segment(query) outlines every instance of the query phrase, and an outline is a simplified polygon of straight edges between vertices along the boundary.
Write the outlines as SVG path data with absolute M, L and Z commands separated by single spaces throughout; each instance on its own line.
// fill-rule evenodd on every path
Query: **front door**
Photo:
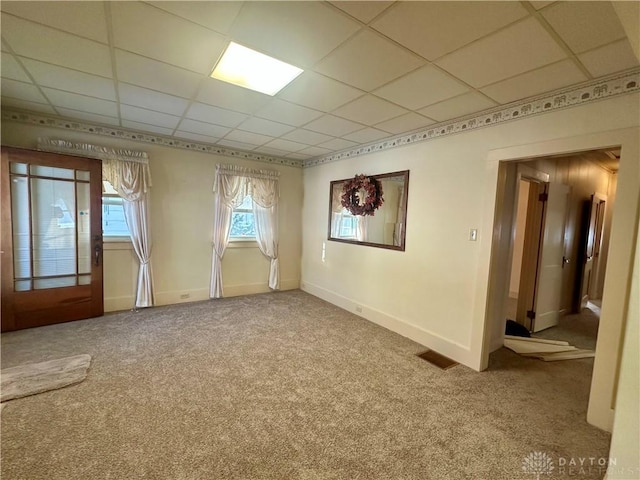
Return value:
M 0 242 L 2 290 L 1 294 L 2 332 L 99 316 L 103 314 L 101 194 L 101 160 L 3 147 L 1 164 L 2 230 Z

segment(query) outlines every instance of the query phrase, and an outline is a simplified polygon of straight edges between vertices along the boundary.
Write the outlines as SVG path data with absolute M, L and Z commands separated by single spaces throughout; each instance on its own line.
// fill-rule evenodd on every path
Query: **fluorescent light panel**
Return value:
M 273 96 L 297 77 L 303 70 L 238 44 L 231 41 L 224 54 L 212 72 L 211 77 L 249 89 Z

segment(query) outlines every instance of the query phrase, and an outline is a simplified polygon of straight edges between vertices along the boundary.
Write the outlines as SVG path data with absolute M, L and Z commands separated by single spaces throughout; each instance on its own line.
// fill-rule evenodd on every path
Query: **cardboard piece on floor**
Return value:
M 526 341 L 532 342 L 552 344 L 553 345 L 561 345 L 570 346 L 569 342 L 565 341 L 545 339 L 541 338 L 531 337 L 521 337 L 517 336 L 505 335 L 504 338 L 506 339 Z
M 544 361 L 556 361 L 573 359 L 586 358 L 595 358 L 595 351 L 591 350 L 586 350 L 578 349 L 574 351 L 562 352 L 542 355 L 538 357 Z
M 571 351 L 576 350 L 576 347 L 568 345 L 558 345 L 546 343 L 508 339 L 506 337 L 504 341 L 504 346 L 517 353 L 523 355 L 534 353 L 551 353 Z

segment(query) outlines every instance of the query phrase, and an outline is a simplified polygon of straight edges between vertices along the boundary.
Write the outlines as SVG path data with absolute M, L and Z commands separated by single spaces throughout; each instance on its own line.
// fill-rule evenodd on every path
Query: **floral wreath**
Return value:
M 364 216 L 369 215 L 373 216 L 375 212 L 384 202 L 382 187 L 381 182 L 371 176 L 360 174 L 351 179 L 345 181 L 343 185 L 343 192 L 341 198 L 341 205 L 349 211 L 353 215 L 357 215 Z M 366 193 L 366 198 L 360 198 L 361 190 Z

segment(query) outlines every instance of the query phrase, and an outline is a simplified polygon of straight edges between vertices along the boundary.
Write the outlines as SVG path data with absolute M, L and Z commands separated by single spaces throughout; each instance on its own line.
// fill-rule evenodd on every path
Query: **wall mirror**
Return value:
M 354 215 L 342 206 L 342 198 L 345 184 L 353 179 L 330 181 L 330 194 L 328 240 L 404 251 L 405 247 L 406 220 L 409 174 L 409 170 L 369 176 L 379 181 L 382 189 L 383 204 L 371 215 Z M 363 191 L 358 195 L 361 203 L 366 197 L 366 192 Z

